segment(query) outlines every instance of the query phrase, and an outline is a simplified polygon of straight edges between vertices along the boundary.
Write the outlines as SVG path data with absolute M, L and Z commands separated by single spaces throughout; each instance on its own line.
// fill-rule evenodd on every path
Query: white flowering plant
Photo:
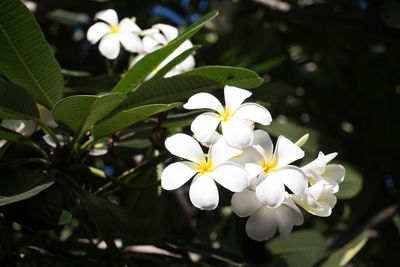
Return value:
M 117 12 L 111 8 L 95 13 L 94 22 L 86 31 L 87 41 L 106 59 L 106 76 L 112 84 L 108 89 L 94 94 L 78 94 L 67 90 L 62 70 L 34 17 L 21 1 L 3 0 L 0 4 L 0 196 L 1 216 L 13 232 L 28 231 L 27 237 L 38 231 L 59 236 L 47 244 L 28 243 L 10 252 L 16 262 L 27 260 L 39 250 L 40 257 L 48 256 L 57 263 L 60 244 L 67 244 L 65 258 L 71 262 L 98 263 L 97 255 L 101 255 L 107 265 L 127 266 L 136 261 L 152 264 L 157 261 L 140 255 L 163 254 L 162 263 L 191 265 L 203 260 L 212 265 L 229 264 L 240 265 L 243 259 L 220 252 L 214 225 L 199 231 L 202 217 L 213 216 L 220 219 L 215 225 L 232 220 L 245 223 L 244 227 L 237 227 L 238 236 L 249 236 L 246 242 L 262 242 L 273 238 L 278 231 L 280 239 L 289 238 L 294 226 L 298 228 L 311 216 L 326 217 L 333 213 L 342 182 L 346 181 L 346 171 L 342 164 L 330 163 L 338 153 L 308 155 L 308 160 L 302 161 L 307 155 L 303 149 L 309 137 L 306 131 L 295 138 L 285 136 L 273 127 L 275 121 L 266 104 L 256 100 L 251 91 L 265 82 L 256 72 L 245 68 L 226 66 L 195 66 L 195 52 L 199 47 L 189 39 L 217 15 L 217 11 L 209 12 L 181 32 L 172 25 L 157 23 L 143 30 L 135 18 L 124 18 L 119 21 Z M 180 228 L 194 238 L 170 236 Z M 196 238 L 206 242 L 209 246 L 191 244 Z M 117 62 L 125 64 L 122 73 L 116 73 Z M 125 61 L 124 53 L 130 54 L 130 60 Z

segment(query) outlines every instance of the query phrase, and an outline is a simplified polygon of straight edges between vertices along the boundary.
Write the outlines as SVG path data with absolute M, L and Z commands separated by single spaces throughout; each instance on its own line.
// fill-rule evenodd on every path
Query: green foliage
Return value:
M 111 92 L 122 92 L 127 93 L 131 91 L 137 85 L 147 77 L 155 68 L 177 48 L 186 40 L 190 38 L 198 31 L 209 21 L 213 18 L 218 15 L 218 11 L 211 11 L 198 20 L 198 21 L 189 27 L 181 34 L 174 40 L 164 47 L 151 53 L 147 55 L 130 69 L 125 75 L 112 90 Z
M 326 267 L 345 266 L 363 247 L 367 242 L 370 236 L 370 234 L 369 230 L 365 230 L 359 235 L 344 246 L 338 250 L 332 253 L 327 260 L 322 263 L 321 267 Z
M 55 103 L 62 98 L 64 86 L 60 68 L 54 57 L 50 47 L 45 40 L 39 26 L 32 15 L 22 2 L 15 0 L 3 0 L 0 4 L 0 53 L 1 57 L 0 66 L 0 72 L 12 82 L 24 88 L 40 103 L 51 109 Z
M 312 266 L 326 255 L 327 253 L 324 237 L 320 233 L 316 231 L 310 230 L 302 230 L 300 231 L 296 231 L 292 233 L 286 238 L 281 240 L 276 238 L 267 243 L 267 247 L 274 255 L 278 255 L 285 259 L 289 267 L 299 266 L 310 267 Z
M 0 206 L 1 206 L 24 200 L 32 197 L 38 194 L 42 191 L 53 185 L 54 182 L 45 175 L 38 173 L 22 173 L 15 175 L 3 175 L 0 180 Z
M 60 122 L 69 127 L 75 135 L 78 138 L 93 126 L 97 122 L 105 117 L 126 98 L 126 95 L 121 93 L 110 93 L 99 96 L 81 95 L 66 97 L 57 103 L 52 113 L 55 120 Z
M 166 111 L 181 105 L 181 103 L 173 103 L 171 104 L 156 104 L 140 106 L 133 108 L 121 111 L 117 113 L 112 117 L 104 120 L 96 124 L 93 129 L 93 137 L 96 138 L 102 137 L 113 133 L 120 130 L 128 127 L 142 120 L 146 119 L 152 115 L 157 113 Z
M 18 86 L 8 82 L 0 81 L 0 118 L 22 118 L 35 119 L 39 118 L 39 115 L 34 98 L 22 88 Z

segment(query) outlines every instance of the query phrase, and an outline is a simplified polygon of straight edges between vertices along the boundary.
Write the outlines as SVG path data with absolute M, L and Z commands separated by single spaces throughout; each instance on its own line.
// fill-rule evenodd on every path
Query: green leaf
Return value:
M 252 67 L 252 70 L 258 73 L 265 73 L 280 65 L 287 60 L 287 56 L 279 56 L 271 59 L 257 64 Z
M 177 103 L 167 104 L 157 104 L 141 106 L 119 112 L 112 117 L 101 122 L 95 125 L 93 129 L 93 134 L 94 138 L 97 138 L 111 134 L 117 131 L 121 130 L 142 120 L 146 119 L 151 115 L 171 109 L 181 105 L 181 103 Z
M 32 197 L 51 186 L 54 182 L 50 180 L 47 176 L 37 173 L 30 172 L 32 173 L 17 174 L 13 175 L 6 175 L 2 174 L 0 181 L 0 206 L 6 205 L 12 203 L 18 202 Z
M 10 81 L 24 88 L 40 103 L 51 109 L 55 103 L 62 98 L 64 82 L 58 62 L 55 59 L 52 51 L 33 16 L 27 8 L 21 1 L 13 0 L 1 0 L 0 5 L 0 72 Z
M 361 250 L 368 240 L 370 236 L 370 231 L 366 230 L 363 232 L 343 247 L 331 254 L 327 260 L 320 266 L 322 267 L 333 267 L 344 266 Z
M 96 222 L 100 224 L 103 228 L 120 233 L 123 236 L 135 240 L 148 238 L 149 234 L 150 225 L 143 225 L 140 220 L 127 211 L 121 207 L 103 198 L 88 192 L 84 191 L 79 192 L 74 190 L 76 195 L 80 200 L 83 207 L 93 218 Z
M 84 24 L 88 24 L 90 20 L 89 16 L 86 14 L 73 12 L 61 9 L 57 9 L 53 11 L 52 11 L 47 14 L 47 18 L 48 18 L 57 22 L 63 25 L 65 25 L 71 27 L 75 27 Z
M 78 95 L 64 98 L 56 104 L 52 112 L 54 119 L 69 127 L 74 132 L 77 138 L 79 137 L 93 126 L 97 122 L 105 117 L 118 105 L 126 98 L 126 95 L 122 93 L 110 93 L 99 96 L 85 95 Z
M 336 195 L 338 198 L 345 199 L 353 198 L 354 197 L 361 191 L 363 183 L 363 179 L 361 173 L 356 167 L 349 163 L 343 162 L 337 162 L 340 164 L 345 168 L 346 172 L 345 177 L 342 183 L 340 184 L 338 193 Z
M 219 82 L 225 85 L 235 86 L 246 89 L 256 88 L 262 84 L 264 80 L 257 75 L 254 71 L 243 68 L 236 67 L 218 66 L 206 66 L 204 67 L 200 67 L 184 73 L 180 76 L 199 76 L 210 79 L 214 81 Z
M 321 259 L 326 255 L 326 247 L 324 237 L 318 232 L 311 230 L 303 230 L 291 233 L 287 238 L 283 239 L 276 238 L 267 243 L 267 247 L 271 252 L 273 254 L 278 255 L 285 259 L 289 267 L 295 266 L 310 267 Z
M 5 81 L 0 81 L 0 118 L 26 118 L 30 119 L 39 118 L 39 115 L 34 98 L 21 87 Z
M 171 70 L 177 65 L 183 61 L 189 56 L 192 55 L 193 52 L 199 48 L 200 48 L 200 45 L 196 45 L 191 48 L 186 50 L 172 60 L 154 75 L 149 81 L 155 80 L 159 79 L 163 77 Z
M 142 105 L 164 103 L 169 103 L 186 99 L 196 93 L 223 88 L 226 84 L 243 88 L 250 88 L 257 87 L 260 83 L 260 79 L 256 73 L 246 69 L 230 67 L 201 67 L 186 73 L 168 78 L 165 78 L 145 83 L 136 90 L 128 95 L 127 99 L 118 108 L 118 110 L 123 110 Z
M 208 21 L 212 19 L 219 14 L 217 11 L 211 11 L 199 19 L 199 20 L 189 27 L 181 34 L 167 45 L 162 48 L 155 51 L 149 54 L 144 57 L 131 68 L 112 90 L 111 92 L 123 92 L 128 93 L 137 85 L 147 77 L 155 68 L 177 48 L 186 40 L 190 38 L 205 25 Z

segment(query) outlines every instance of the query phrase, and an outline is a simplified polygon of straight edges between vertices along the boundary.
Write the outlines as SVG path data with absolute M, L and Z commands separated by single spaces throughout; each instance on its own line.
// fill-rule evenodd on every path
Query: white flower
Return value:
M 271 116 L 268 110 L 260 105 L 253 103 L 249 103 L 241 104 L 245 99 L 251 96 L 252 92 L 235 87 L 226 85 L 224 89 L 225 103 L 224 108 L 217 98 L 208 93 L 200 93 L 193 95 L 183 107 L 187 109 L 202 109 L 204 108 L 211 109 L 217 112 L 208 112 L 201 114 L 195 118 L 191 125 L 191 129 L 196 137 L 201 142 L 206 142 L 212 135 L 220 123 L 223 135 L 229 145 L 236 147 L 248 147 L 252 142 L 254 137 L 253 132 L 254 121 L 264 125 L 269 125 L 272 120 Z
M 336 164 L 328 164 L 338 153 L 332 153 L 325 156 L 321 151 L 317 157 L 318 158 L 301 168 L 305 173 L 311 185 L 303 197 L 292 195 L 293 200 L 311 214 L 324 217 L 330 216 L 337 200 L 335 194 L 339 189 L 339 184 L 343 181 L 345 174 L 345 170 L 343 166 Z
M 303 216 L 301 212 L 293 202 L 287 192 L 284 196 L 284 199 L 281 205 L 275 208 L 271 208 L 262 204 L 256 196 L 255 192 L 249 189 L 245 189 L 239 193 L 234 193 L 231 200 L 232 209 L 234 213 L 241 217 L 245 217 L 250 216 L 246 223 L 246 233 L 251 238 L 258 241 L 263 241 L 273 237 L 277 229 L 280 231 L 280 238 L 284 238 L 288 236 L 292 230 L 293 225 L 301 225 L 303 222 Z
M 37 104 L 37 107 L 39 112 L 40 120 L 44 122 L 47 125 L 52 128 L 54 128 L 58 127 L 58 125 L 53 118 L 52 115 L 51 111 L 47 108 L 39 104 Z
M 28 137 L 32 135 L 35 131 L 37 126 L 36 122 L 32 120 L 22 120 L 8 119 L 4 119 L 0 125 L 4 127 L 14 131 L 24 136 Z
M 186 159 L 186 161 L 177 162 L 169 165 L 163 170 L 161 177 L 161 185 L 164 190 L 173 190 L 178 188 L 187 182 L 190 178 L 194 177 L 190 186 L 189 195 L 190 199 L 194 206 L 200 209 L 210 210 L 215 209 L 219 201 L 219 195 L 215 181 L 227 189 L 233 192 L 239 192 L 248 186 L 248 178 L 247 173 L 240 165 L 227 161 L 231 158 L 241 153 L 241 150 L 228 146 L 222 138 L 220 139 L 210 147 L 208 157 L 206 158 L 198 142 L 193 138 L 185 134 L 176 134 L 166 139 L 165 144 L 166 148 L 171 154 Z
M 235 162 L 242 163 L 249 174 L 250 182 L 250 189 L 254 189 L 258 198 L 264 205 L 275 208 L 281 205 L 285 198 L 285 186 L 287 186 L 291 191 L 297 195 L 302 196 L 306 193 L 307 185 L 306 176 L 300 168 L 289 164 L 294 161 L 303 157 L 305 153 L 299 147 L 283 136 L 279 136 L 276 145 L 275 151 L 273 153 L 273 144 L 267 132 L 257 129 L 254 133 L 254 140 L 251 146 L 244 150 L 243 154 L 239 157 L 235 159 Z
M 88 41 L 93 44 L 97 43 L 101 39 L 99 46 L 99 50 L 102 55 L 109 59 L 115 59 L 119 55 L 120 49 L 120 42 L 126 50 L 133 53 L 141 51 L 142 47 L 142 42 L 138 34 L 141 30 L 131 19 L 125 18 L 118 24 L 118 14 L 112 9 L 109 9 L 99 12 L 95 16 L 95 20 L 99 19 L 105 22 L 97 22 L 88 29 L 87 36 Z
M 7 141 L 3 139 L 0 139 L 0 148 L 4 146 L 5 145 Z
M 159 23 L 152 26 L 152 28 L 144 30 L 139 34 L 143 36 L 143 44 L 142 49 L 130 64 L 130 68 L 146 55 L 152 52 L 161 48 L 177 37 L 178 37 L 178 29 L 170 25 L 164 24 Z M 185 51 L 193 47 L 193 45 L 190 40 L 186 40 L 176 49 L 151 73 L 146 77 L 146 81 L 147 80 L 154 76 L 158 71 L 164 67 L 175 58 Z M 192 69 L 195 67 L 195 60 L 193 55 L 190 55 L 184 60 L 178 64 L 163 77 L 169 77 L 183 73 Z

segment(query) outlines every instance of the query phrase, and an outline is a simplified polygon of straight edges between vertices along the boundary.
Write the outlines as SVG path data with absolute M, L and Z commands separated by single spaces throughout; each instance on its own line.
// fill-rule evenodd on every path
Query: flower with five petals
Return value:
M 200 93 L 193 95 L 183 107 L 187 109 L 202 109 L 204 108 L 211 109 L 217 112 L 208 112 L 201 114 L 195 118 L 191 125 L 191 129 L 197 139 L 201 142 L 206 142 L 210 138 L 217 128 L 220 123 L 221 125 L 222 133 L 227 143 L 232 146 L 241 148 L 249 146 L 252 142 L 254 137 L 253 132 L 254 121 L 264 125 L 269 125 L 272 120 L 271 116 L 268 110 L 260 105 L 253 103 L 241 104 L 246 98 L 250 97 L 252 93 L 246 90 L 231 86 L 226 85 L 224 89 L 225 103 L 224 108 L 217 98 L 208 93 Z
M 248 177 L 247 173 L 240 165 L 227 161 L 243 151 L 231 147 L 221 138 L 209 148 L 208 158 L 205 156 L 198 142 L 193 138 L 185 134 L 176 134 L 167 138 L 165 142 L 165 146 L 170 153 L 187 160 L 176 162 L 167 166 L 163 171 L 161 177 L 161 185 L 164 190 L 173 190 L 178 188 L 194 177 L 190 186 L 189 193 L 190 199 L 194 206 L 200 209 L 209 210 L 215 209 L 219 201 L 219 195 L 215 181 L 227 189 L 233 192 L 239 192 L 248 186 Z
M 102 55 L 109 59 L 116 59 L 120 52 L 120 42 L 126 50 L 130 52 L 139 52 L 142 48 L 142 41 L 138 35 L 141 30 L 131 19 L 125 18 L 119 22 L 117 13 L 112 9 L 109 9 L 99 12 L 95 16 L 95 20 L 99 19 L 105 22 L 97 22 L 88 29 L 87 36 L 88 41 L 92 44 L 96 44 L 100 39 L 99 50 Z

